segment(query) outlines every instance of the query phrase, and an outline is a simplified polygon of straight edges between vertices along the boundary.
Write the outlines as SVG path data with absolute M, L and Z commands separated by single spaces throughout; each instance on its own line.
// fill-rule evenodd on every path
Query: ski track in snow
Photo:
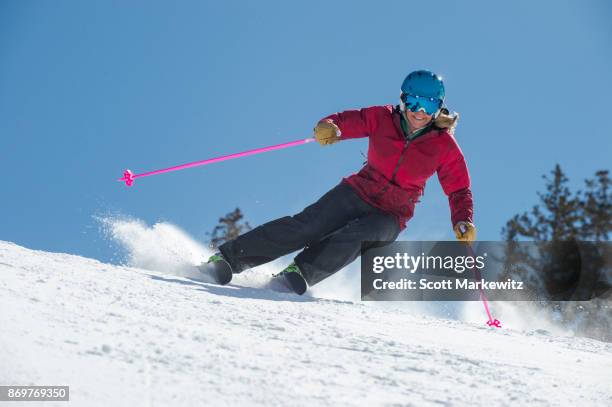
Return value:
M 31 250 L 0 240 L 0 384 L 29 385 L 70 385 L 71 405 L 85 406 L 302 405 L 404 405 L 411 406 L 468 405 L 593 406 L 612 405 L 612 345 L 591 339 L 553 335 L 543 331 L 499 330 L 476 324 L 411 315 L 396 309 L 383 309 L 356 302 L 294 296 L 261 288 L 232 285 L 224 287 L 192 280 L 187 276 L 106 264 L 79 256 Z M 27 405 L 60 406 L 67 403 L 31 403 Z M 247 275 L 235 284 L 250 280 Z

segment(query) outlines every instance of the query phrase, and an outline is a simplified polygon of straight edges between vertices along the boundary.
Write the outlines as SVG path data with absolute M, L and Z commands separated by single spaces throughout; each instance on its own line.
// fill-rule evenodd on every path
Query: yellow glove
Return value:
M 337 126 L 333 122 L 329 121 L 323 121 L 318 123 L 314 129 L 314 136 L 318 143 L 323 146 L 332 144 L 340 140 L 339 134 L 340 132 Z
M 471 242 L 476 240 L 476 229 L 475 225 L 469 222 L 464 221 L 460 221 L 453 227 L 457 240 L 467 242 Z

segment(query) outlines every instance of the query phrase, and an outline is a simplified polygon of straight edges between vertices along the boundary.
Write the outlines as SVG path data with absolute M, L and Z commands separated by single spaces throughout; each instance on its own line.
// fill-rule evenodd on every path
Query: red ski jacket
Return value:
M 367 162 L 360 171 L 341 180 L 350 184 L 365 201 L 372 205 L 395 215 L 402 230 L 406 227 L 406 222 L 413 216 L 415 204 L 423 194 L 427 179 L 436 173 L 443 189 L 449 200 L 452 224 L 462 221 L 472 222 L 473 205 L 469 173 L 462 153 L 455 139 L 449 130 L 432 126 L 411 140 L 406 137 L 401 125 L 401 113 L 398 106 L 386 105 L 346 111 L 328 116 L 322 120 L 332 120 L 341 131 L 340 140 L 355 138 L 369 137 L 369 142 Z

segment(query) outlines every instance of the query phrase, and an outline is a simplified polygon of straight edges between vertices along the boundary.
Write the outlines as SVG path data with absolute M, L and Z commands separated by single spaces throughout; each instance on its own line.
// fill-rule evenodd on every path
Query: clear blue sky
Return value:
M 534 204 L 543 185 L 540 176 L 559 162 L 577 187 L 598 169 L 610 168 L 612 149 L 608 98 L 612 88 L 612 7 L 607 1 L 435 1 L 249 1 L 0 1 L 0 238 L 33 248 L 74 253 L 109 260 L 115 249 L 99 234 L 94 215 L 119 214 L 136 217 L 151 223 L 162 220 L 174 223 L 203 242 L 219 217 L 239 206 L 253 226 L 281 216 L 296 213 L 361 166 L 368 140 L 349 141 L 325 148 L 313 144 L 140 180 L 130 190 L 116 181 L 126 167 L 141 172 L 307 137 L 318 119 L 334 111 L 397 102 L 401 81 L 412 69 L 431 69 L 445 77 L 448 107 L 463 114 L 456 135 L 468 161 L 473 182 L 475 217 L 481 239 L 498 239 L 506 219 Z M 427 185 L 426 194 L 402 238 L 451 239 L 448 204 L 434 176 Z

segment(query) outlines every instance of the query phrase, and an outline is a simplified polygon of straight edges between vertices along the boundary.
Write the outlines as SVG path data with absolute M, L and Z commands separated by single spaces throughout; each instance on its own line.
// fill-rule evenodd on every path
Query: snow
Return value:
M 70 385 L 71 404 L 92 406 L 299 405 L 483 405 L 612 405 L 612 344 L 541 330 L 489 328 L 481 322 L 470 323 L 409 313 L 405 307 L 317 297 L 317 293 L 300 297 L 292 294 L 278 293 L 265 288 L 266 273 L 256 269 L 238 276 L 232 284 L 224 287 L 192 280 L 194 264 L 208 253 L 204 247 L 183 242 L 189 239 L 174 227 L 159 224 L 155 230 L 137 222 L 117 222 L 109 225 L 110 233 L 129 249 L 129 264 L 139 267 L 117 266 L 73 255 L 32 250 L 0 240 L 0 384 L 39 385 Z

